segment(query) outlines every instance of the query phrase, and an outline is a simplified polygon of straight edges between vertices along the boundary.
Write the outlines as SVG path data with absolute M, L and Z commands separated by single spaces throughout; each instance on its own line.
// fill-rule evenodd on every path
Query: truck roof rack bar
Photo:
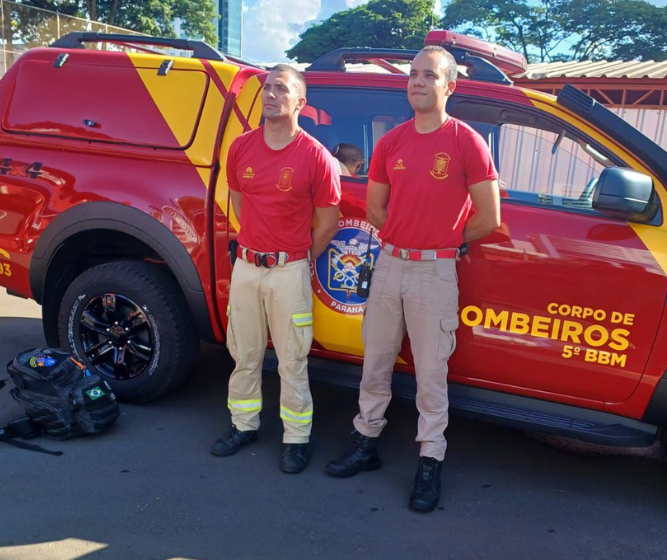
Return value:
M 468 78 L 473 81 L 477 81 L 495 83 L 509 85 L 513 83 L 502 70 L 489 61 L 483 58 L 469 54 L 466 50 L 449 46 L 445 46 L 444 48 L 453 55 L 457 63 L 468 68 Z
M 411 61 L 419 52 L 418 50 L 359 48 L 339 48 L 320 57 L 307 67 L 305 71 L 340 72 L 345 72 L 345 62 L 352 60 L 375 62 L 379 66 L 393 73 L 405 74 L 387 62 L 391 60 Z M 483 58 L 471 55 L 463 48 L 448 46 L 442 46 L 453 55 L 457 63 L 468 68 L 468 76 L 470 80 L 512 85 L 511 80 L 498 68 L 494 64 Z
M 345 62 L 350 60 L 367 61 L 382 60 L 386 63 L 390 60 L 394 60 L 411 61 L 419 51 L 415 50 L 393 49 L 385 49 L 361 47 L 353 48 L 339 48 L 324 55 L 314 61 L 305 71 L 320 71 L 329 72 L 334 71 L 341 72 L 345 72 Z M 394 67 L 395 73 L 403 73 L 398 69 Z M 382 64 L 383 68 L 393 71 Z
M 469 56 L 479 57 L 491 63 L 507 75 L 511 77 L 525 73 L 527 69 L 527 60 L 522 54 L 497 44 L 466 35 L 444 30 L 431 30 L 424 40 L 424 45 L 438 45 L 448 50 L 454 54 L 454 49 L 458 52 L 467 52 Z
M 254 62 L 251 62 L 240 57 L 233 56 L 225 53 L 224 57 L 229 61 L 237 64 L 241 64 L 247 66 L 258 69 L 266 69 Z
M 219 60 L 225 60 L 225 56 L 211 46 L 204 42 L 198 41 L 147 36 L 119 34 L 89 33 L 87 32 L 72 32 L 65 35 L 51 44 L 50 47 L 57 48 L 67 48 L 74 49 L 83 48 L 82 42 L 100 42 L 145 45 L 151 45 L 183 50 L 193 51 L 193 57 L 202 59 Z

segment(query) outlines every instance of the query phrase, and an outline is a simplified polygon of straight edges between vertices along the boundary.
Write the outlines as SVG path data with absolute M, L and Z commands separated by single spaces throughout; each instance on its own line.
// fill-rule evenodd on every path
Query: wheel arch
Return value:
M 73 278 L 91 266 L 122 258 L 144 259 L 157 259 L 167 267 L 178 283 L 186 300 L 201 339 L 208 341 L 215 341 L 208 305 L 200 277 L 191 256 L 183 245 L 167 227 L 144 212 L 135 208 L 114 202 L 91 202 L 78 205 L 58 215 L 44 230 L 35 246 L 30 265 L 30 286 L 34 299 L 43 306 L 44 328 L 47 344 L 58 347 L 57 322 L 58 306 L 67 287 Z M 95 247 L 94 254 L 86 253 L 86 248 Z

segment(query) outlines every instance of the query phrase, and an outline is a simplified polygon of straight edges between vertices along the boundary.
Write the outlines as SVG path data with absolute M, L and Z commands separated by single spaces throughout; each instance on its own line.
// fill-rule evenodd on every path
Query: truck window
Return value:
M 385 90 L 345 88 L 347 89 L 308 87 L 308 105 L 302 112 L 299 118 L 299 124 L 307 132 L 316 138 L 333 153 L 339 143 L 353 144 L 363 152 L 363 163 L 356 180 L 365 181 L 373 151 L 380 137 L 396 126 L 412 118 L 413 114 L 404 90 L 389 91 Z
M 506 191 L 509 199 L 547 206 L 561 207 L 584 211 L 592 211 L 592 199 L 597 179 L 604 168 L 613 164 L 606 156 L 585 141 L 564 130 L 557 131 L 528 126 L 521 124 L 505 123 L 497 126 L 495 137 L 497 142 L 496 154 L 501 187 Z

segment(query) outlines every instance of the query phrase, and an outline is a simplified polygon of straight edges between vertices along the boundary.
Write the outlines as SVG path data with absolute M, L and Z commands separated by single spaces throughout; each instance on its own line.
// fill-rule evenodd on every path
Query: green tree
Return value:
M 287 56 L 300 62 L 310 62 L 332 50 L 342 47 L 377 47 L 407 49 L 420 48 L 426 35 L 437 19 L 434 13 L 434 0 L 370 0 L 367 4 L 348 10 L 336 13 L 326 20 L 307 29 L 300 37 L 300 41 L 286 52 Z
M 186 33 L 198 36 L 211 43 L 216 43 L 216 30 L 213 22 L 215 15 L 215 4 L 213 0 L 19 0 L 19 4 L 52 10 L 64 14 L 87 18 L 98 22 L 121 27 L 147 34 L 171 37 L 176 36 L 173 24 L 175 18 L 181 18 Z M 23 21 L 18 22 L 18 27 L 27 27 L 30 20 L 36 17 L 23 10 Z
M 153 35 L 168 36 L 174 36 L 173 22 L 175 18 L 181 18 L 184 30 L 190 35 L 200 36 L 205 40 L 212 43 L 216 43 L 216 31 L 213 22 L 215 15 L 215 6 L 212 0 L 85 0 L 87 14 L 95 20 Z
M 523 54 L 527 59 L 533 61 L 537 60 L 542 61 L 551 59 L 553 54 L 567 37 L 567 33 L 559 22 L 558 10 L 560 2 L 556 0 L 539 0 L 533 3 L 526 0 L 454 0 L 445 6 L 445 14 L 441 22 L 442 28 L 449 29 L 495 41 Z
M 667 8 L 655 6 L 645 1 L 637 0 L 563 0 L 560 15 L 561 25 L 576 37 L 571 46 L 571 55 L 574 60 L 616 58 L 628 60 L 638 58 L 645 60 L 665 60 L 667 56 Z
M 613 58 L 630 59 L 634 58 L 664 60 L 667 56 L 667 8 L 660 8 L 642 0 L 453 0 L 446 5 L 441 25 L 445 28 L 476 35 L 497 42 L 524 54 L 529 61 L 578 60 Z

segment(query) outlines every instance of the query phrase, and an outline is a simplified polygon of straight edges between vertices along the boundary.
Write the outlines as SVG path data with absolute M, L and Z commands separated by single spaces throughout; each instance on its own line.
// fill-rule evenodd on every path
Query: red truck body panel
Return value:
M 239 224 L 229 206 L 225 171 L 226 151 L 234 137 L 260 124 L 262 71 L 225 62 L 190 60 L 176 62 L 163 83 L 156 71 L 165 57 L 81 50 L 35 49 L 23 56 L 0 82 L 0 107 L 3 111 L 0 151 L 0 285 L 25 297 L 39 297 L 31 287 L 31 262 L 35 248 L 56 217 L 90 202 L 109 202 L 138 209 L 164 227 L 182 244 L 194 265 L 205 298 L 213 338 L 223 344 L 231 268 L 227 252 L 228 241 L 235 236 Z M 459 264 L 461 326 L 457 332 L 458 348 L 451 362 L 450 379 L 462 384 L 641 418 L 667 366 L 665 307 L 667 284 L 665 251 L 655 250 L 667 235 L 664 224 L 639 225 L 600 214 L 571 212 L 525 204 L 506 191 L 502 203 L 502 227 L 471 245 Z M 363 360 L 360 328 L 364 304 L 327 284 L 331 254 L 326 253 L 313 264 L 315 315 L 314 355 L 358 364 Z M 590 139 L 623 164 L 651 174 L 622 144 L 556 104 L 552 98 L 510 86 L 459 81 L 458 98 L 550 118 Z M 307 72 L 308 88 L 347 91 L 402 92 L 408 77 L 397 75 Z M 339 239 L 342 245 L 367 239 L 369 227 L 365 220 L 365 181 L 344 178 Z M 314 125 L 336 125 L 336 116 L 316 107 L 304 112 Z M 396 369 L 412 373 L 413 365 L 407 338 Z M 665 201 L 665 185 L 653 175 L 660 201 Z M 62 51 L 71 55 L 61 68 L 53 64 Z M 384 126 L 381 118 L 373 126 Z

